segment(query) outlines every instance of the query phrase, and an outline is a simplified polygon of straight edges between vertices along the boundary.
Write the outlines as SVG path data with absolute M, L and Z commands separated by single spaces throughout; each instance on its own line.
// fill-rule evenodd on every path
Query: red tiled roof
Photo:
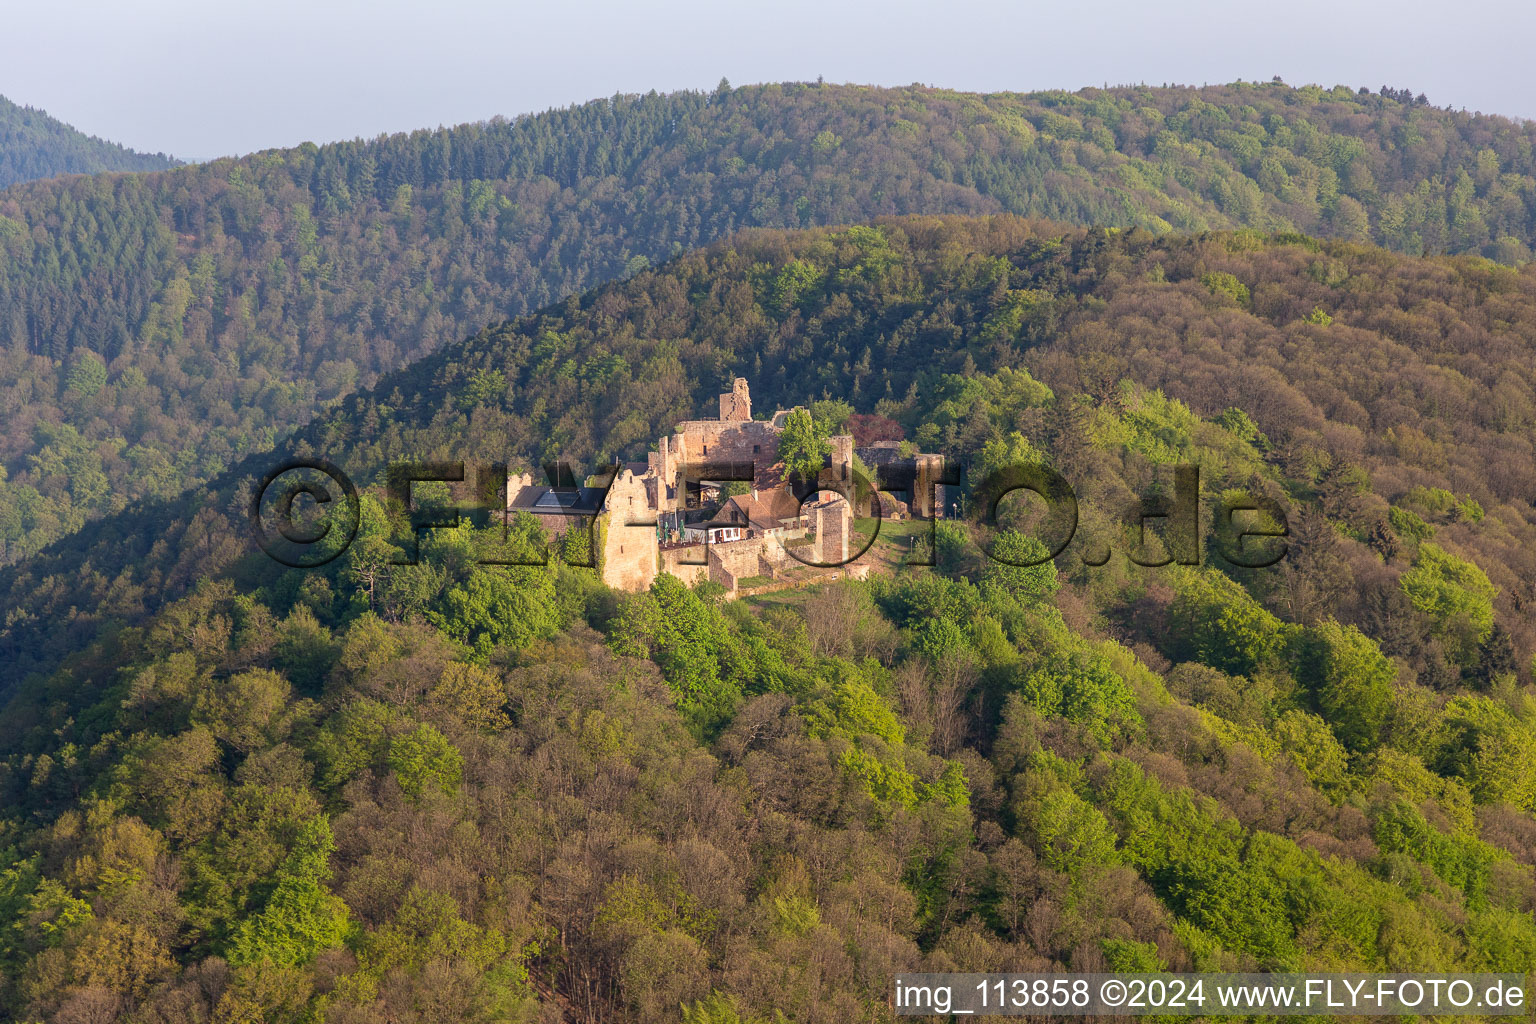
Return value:
M 786 520 L 797 522 L 803 515 L 797 500 L 791 492 L 784 488 L 775 488 L 770 490 L 758 491 L 756 497 L 745 495 L 734 496 L 727 501 L 715 518 L 715 522 L 725 524 L 733 521 L 738 523 L 743 519 L 757 529 L 780 529 L 786 525 Z

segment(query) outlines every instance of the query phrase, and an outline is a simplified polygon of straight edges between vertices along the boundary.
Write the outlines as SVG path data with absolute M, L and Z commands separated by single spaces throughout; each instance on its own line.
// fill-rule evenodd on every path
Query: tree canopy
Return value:
M 150 173 L 19 182 L 0 194 L 0 464 L 7 472 L 0 561 L 14 561 L 133 501 L 167 499 L 203 483 L 394 369 L 476 331 L 749 229 L 858 224 L 883 215 L 1011 213 L 1072 224 L 1186 233 L 1245 228 L 1376 243 L 1405 254 L 1471 253 L 1512 265 L 1529 260 L 1536 235 L 1536 130 L 1531 123 L 1431 107 L 1402 92 L 1239 83 L 1204 88 L 1146 87 L 978 95 L 923 87 L 888 89 L 806 83 L 607 99 L 533 116 L 257 154 Z M 819 293 L 877 287 L 890 257 L 855 229 L 848 238 L 869 251 L 835 275 L 811 259 L 779 265 L 760 302 L 771 317 L 807 316 Z M 1051 285 L 1038 281 L 1013 288 L 986 312 L 983 341 L 1048 329 Z M 46 464 L 49 431 L 73 426 L 85 445 L 86 476 L 109 484 L 93 490 Z M 1232 267 L 1209 266 L 1196 275 L 1214 298 L 1238 310 L 1266 299 Z M 570 364 L 562 354 L 549 371 L 603 383 L 622 373 L 618 366 Z M 456 400 L 476 405 L 497 391 L 496 367 L 462 386 Z M 34 124 L 42 115 L 0 105 L 0 124 Z M 1320 287 L 1347 287 L 1329 262 L 1314 269 Z M 1337 315 L 1318 294 L 1297 317 Z M 100 388 L 89 364 L 98 358 L 108 373 Z M 0 141 L 0 160 L 21 151 Z
M 0 1014 L 22 1020 L 536 1020 L 552 1012 L 624 1023 L 890 1020 L 889 980 L 898 969 L 1523 971 L 1536 955 L 1536 668 L 1533 350 L 1534 274 L 1471 256 L 1406 256 L 1355 243 L 1229 231 L 1189 237 L 1082 229 L 999 216 L 885 219 L 852 228 L 748 233 L 454 343 L 340 403 L 281 445 L 280 455 L 334 460 L 362 490 L 357 544 L 317 570 L 283 568 L 243 542 L 249 487 L 270 465 L 254 456 L 195 493 L 109 514 L 0 573 L 0 681 Z M 1050 563 L 1027 499 L 990 523 L 970 484 L 934 534 L 934 568 L 884 562 L 868 576 L 736 599 L 663 573 L 645 593 L 611 593 L 581 566 L 582 539 L 547 545 L 526 516 L 419 532 L 387 481 L 392 461 L 514 462 L 633 458 L 740 374 L 763 402 L 882 432 L 983 468 L 1043 458 L 1077 491 L 1077 535 Z M 1200 467 L 1200 556 L 1195 565 L 1128 557 L 1169 539 L 1136 517 L 1177 490 L 1180 464 Z M 1218 518 L 1254 531 L 1283 513 L 1288 556 L 1260 570 L 1227 558 Z M 89 441 L 61 425 L 38 453 L 72 473 L 91 469 Z M 470 503 L 469 483 L 421 488 L 421 504 Z M 512 552 L 541 565 L 481 565 L 489 551 Z M 1244 284 L 1246 303 L 1206 281 L 1215 272 Z M 1245 494 L 1273 504 L 1223 514 Z

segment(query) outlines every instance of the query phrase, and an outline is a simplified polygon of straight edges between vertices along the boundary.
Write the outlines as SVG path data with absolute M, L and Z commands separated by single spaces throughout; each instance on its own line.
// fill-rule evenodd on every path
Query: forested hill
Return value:
M 318 454 L 343 466 L 362 484 L 377 483 L 389 461 L 456 460 L 537 465 L 552 459 L 636 458 L 677 421 L 697 414 L 733 375 L 747 375 L 762 408 L 825 396 L 900 422 L 916 443 L 966 459 L 1016 430 L 1064 447 L 1064 465 L 1081 456 L 1089 488 L 1105 487 L 1102 462 L 1077 450 L 1128 445 L 1166 461 L 1192 443 L 1180 436 L 1236 407 L 1265 438 L 1261 459 L 1294 500 L 1325 497 L 1329 517 L 1357 546 L 1356 576 L 1383 582 L 1372 562 L 1425 536 L 1456 544 L 1500 590 L 1490 612 L 1513 643 L 1523 672 L 1536 648 L 1535 452 L 1529 436 L 1536 419 L 1536 263 L 1517 271 L 1476 257 L 1413 258 L 1354 244 L 1243 232 L 1195 238 L 1084 230 L 995 217 L 899 220 L 878 226 L 793 233 L 753 232 L 457 342 L 353 396 L 270 453 L 252 457 L 205 488 L 169 500 L 142 502 L 0 574 L 7 617 L 0 639 L 0 684 L 8 688 L 29 672 L 81 650 L 98 631 L 133 623 L 202 577 L 269 562 L 252 551 L 243 490 L 284 454 Z M 1039 421 L 1016 397 L 962 381 L 1024 367 L 1057 391 L 1109 406 L 1156 388 L 1193 410 L 1160 440 L 1135 438 L 1116 425 Z M 1367 599 L 1369 583 L 1299 599 L 1301 613 Z M 1449 663 L 1426 647 L 1427 672 L 1445 674 Z M 1391 511 L 1408 499 L 1413 517 Z
M 1536 592 L 1536 268 L 1243 231 L 1192 237 L 1068 228 L 997 215 L 743 235 L 443 348 L 316 420 L 285 451 L 337 460 L 364 486 L 358 541 L 322 570 L 285 570 L 251 549 L 244 489 L 272 463 L 256 457 L 208 490 L 110 516 L 0 577 L 0 673 L 37 670 L 0 717 L 0 1015 L 21 1020 L 601 1020 L 624 1024 L 890 1021 L 889 980 L 898 970 L 1523 971 L 1536 961 Z M 418 565 L 403 565 L 411 531 L 378 487 L 391 460 L 491 461 L 634 454 L 742 373 L 763 407 L 806 401 L 821 429 L 878 429 L 987 467 L 1046 458 L 1077 488 L 1081 538 L 1051 567 L 1023 571 L 981 558 L 973 522 L 941 523 L 928 568 L 723 604 L 664 575 L 647 595 L 613 594 L 588 569 L 478 564 L 501 532 L 467 525 L 428 533 Z M 1199 465 L 1206 506 L 1231 489 L 1270 496 L 1287 514 L 1292 552 L 1275 568 L 1238 571 L 1208 541 L 1202 566 L 1134 566 L 1116 518 L 1183 463 Z M 993 540 L 1011 555 L 1044 553 L 1012 507 Z
M 1275 83 L 982 96 L 936 90 L 794 85 L 617 98 L 512 121 L 268 153 L 154 174 L 33 182 L 0 194 L 0 462 L 0 560 L 18 557 L 137 497 L 169 497 L 268 445 L 332 401 L 448 341 L 745 227 L 853 223 L 884 214 L 1006 211 L 1085 224 L 1187 231 L 1244 226 L 1379 242 L 1402 252 L 1469 252 L 1512 263 L 1527 258 L 1536 228 L 1536 126 L 1433 108 L 1399 91 L 1295 89 Z
M 65 174 L 90 174 L 102 172 L 156 171 L 173 167 L 176 161 L 162 154 L 144 154 L 81 132 L 37 109 L 17 105 L 0 95 L 0 189 L 22 182 Z

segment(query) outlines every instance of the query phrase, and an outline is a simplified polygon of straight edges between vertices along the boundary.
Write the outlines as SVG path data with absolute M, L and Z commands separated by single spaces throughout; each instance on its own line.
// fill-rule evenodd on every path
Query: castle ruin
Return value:
M 855 508 L 834 489 L 811 493 L 802 503 L 786 479 L 778 445 L 789 410 L 778 410 L 768 420 L 753 420 L 748 381 L 737 377 L 730 391 L 719 396 L 718 419 L 681 421 L 642 462 L 620 465 L 604 497 L 600 488 L 537 485 L 531 473 L 508 474 L 505 514 L 528 513 L 538 520 L 546 535 L 553 538 L 572 528 L 595 528 L 600 541 L 599 568 L 606 585 L 631 592 L 647 589 L 659 573 L 668 572 L 690 584 L 706 578 L 735 592 L 743 580 L 772 581 L 787 578 L 803 566 L 826 566 L 848 559 Z M 830 455 L 821 480 L 841 484 L 850 494 L 855 456 L 872 467 L 903 459 L 893 444 L 856 450 L 851 435 L 829 437 Z M 913 480 L 925 480 L 938 456 L 904 458 Z M 883 492 L 875 497 L 887 517 L 905 516 L 908 505 Z M 928 493 L 913 489 L 913 504 L 931 517 L 935 510 Z

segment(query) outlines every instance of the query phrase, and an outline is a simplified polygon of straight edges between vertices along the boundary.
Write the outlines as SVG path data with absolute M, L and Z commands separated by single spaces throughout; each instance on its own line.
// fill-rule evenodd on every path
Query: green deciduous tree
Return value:
M 1470 664 L 1477 654 L 1477 646 L 1488 638 L 1493 626 L 1493 600 L 1497 595 L 1497 589 L 1480 568 L 1451 554 L 1432 542 L 1420 543 L 1418 556 L 1412 568 L 1402 574 L 1400 584 L 1415 607 L 1434 618 L 1433 631 L 1444 639 L 1454 657 L 1463 665 Z
M 1059 587 L 1058 574 L 1054 563 L 1047 558 L 1049 552 L 1044 543 L 1036 538 L 1023 535 L 1013 530 L 1002 530 L 994 538 L 991 554 L 983 570 L 983 581 L 1000 587 L 1026 606 L 1049 600 Z
M 1381 651 L 1378 645 L 1355 627 L 1329 620 L 1307 630 L 1297 642 L 1301 667 L 1300 678 L 1310 689 L 1319 710 L 1344 745 L 1352 750 L 1369 750 L 1382 742 L 1382 732 L 1392 708 L 1396 666 Z
M 106 385 L 108 377 L 106 365 L 97 354 L 88 350 L 82 350 L 72 359 L 69 371 L 66 376 L 66 387 L 72 393 L 82 398 L 90 398 L 99 393 Z
M 475 567 L 464 582 L 448 589 L 437 606 L 428 612 L 428 616 L 443 632 L 468 646 L 477 658 L 484 659 L 497 645 L 523 649 L 535 640 L 553 635 L 563 624 L 552 571 L 536 567 L 511 566 L 494 568 Z
M 329 824 L 322 818 L 312 819 L 300 829 L 292 850 L 276 872 L 276 883 L 259 912 L 239 923 L 227 946 L 227 957 L 232 964 L 268 964 L 290 966 L 306 963 L 322 951 L 342 944 L 350 927 L 346 905 L 325 887 L 330 875 L 329 857 L 336 847 Z
M 831 451 L 827 432 L 823 425 L 814 421 L 810 412 L 802 407 L 790 411 L 779 439 L 779 453 L 784 465 L 786 475 L 809 481 L 816 479 Z
M 462 777 L 463 758 L 459 751 L 440 731 L 430 724 L 422 723 L 411 731 L 395 737 L 390 741 L 387 762 L 403 790 L 411 796 L 421 796 L 431 787 L 452 794 L 458 787 Z

